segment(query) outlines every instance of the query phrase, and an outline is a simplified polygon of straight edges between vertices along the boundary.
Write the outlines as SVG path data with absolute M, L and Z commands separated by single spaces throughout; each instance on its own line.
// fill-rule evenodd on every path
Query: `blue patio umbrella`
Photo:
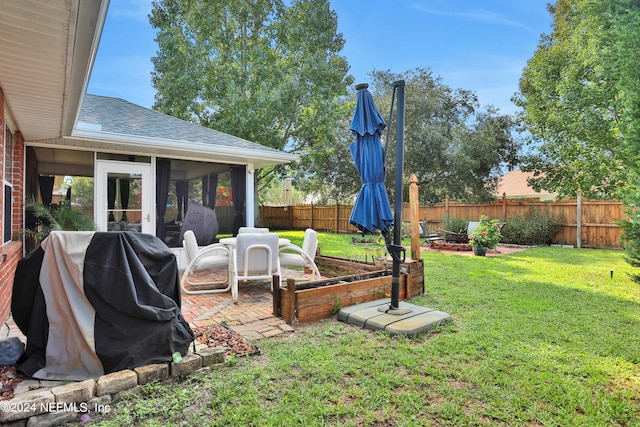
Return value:
M 382 145 L 380 136 L 386 125 L 385 121 L 380 115 L 374 103 L 367 84 L 360 84 L 355 87 L 358 91 L 356 108 L 350 128 L 356 139 L 349 148 L 362 181 L 362 185 L 351 214 L 349 221 L 364 233 L 373 233 L 380 229 L 388 243 L 389 230 L 394 221 L 385 185 L 386 170 L 385 165 L 385 149 Z

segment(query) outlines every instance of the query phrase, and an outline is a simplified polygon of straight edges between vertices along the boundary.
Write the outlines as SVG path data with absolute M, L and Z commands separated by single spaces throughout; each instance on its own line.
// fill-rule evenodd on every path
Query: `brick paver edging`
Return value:
M 92 379 L 64 384 L 49 388 L 40 388 L 33 390 L 27 390 L 16 394 L 12 400 L 0 401 L 0 426 L 53 426 L 78 419 L 87 414 L 109 412 L 111 404 L 117 402 L 123 392 L 129 392 L 140 386 L 148 383 L 186 375 L 197 371 L 208 370 L 213 366 L 223 364 L 225 360 L 225 352 L 223 347 L 201 349 L 194 353 L 187 354 L 180 363 L 163 363 L 139 367 L 132 370 L 124 370 L 104 375 L 96 380 Z

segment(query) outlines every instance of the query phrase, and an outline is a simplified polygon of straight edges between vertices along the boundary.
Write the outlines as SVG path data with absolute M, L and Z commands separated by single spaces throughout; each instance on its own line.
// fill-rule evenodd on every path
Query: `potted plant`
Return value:
M 91 217 L 79 211 L 72 209 L 70 200 L 66 200 L 62 201 L 58 204 L 53 204 L 46 206 L 39 202 L 33 197 L 28 197 L 25 203 L 25 209 L 32 212 L 33 217 L 37 220 L 37 226 L 33 229 L 23 228 L 20 233 L 27 238 L 34 240 L 36 244 L 40 244 L 49 234 L 52 230 L 77 231 L 93 231 L 96 227 Z
M 479 225 L 469 233 L 469 243 L 473 246 L 474 254 L 484 256 L 487 250 L 494 249 L 500 240 L 501 236 L 499 222 L 498 220 L 489 220 L 486 215 L 481 215 Z

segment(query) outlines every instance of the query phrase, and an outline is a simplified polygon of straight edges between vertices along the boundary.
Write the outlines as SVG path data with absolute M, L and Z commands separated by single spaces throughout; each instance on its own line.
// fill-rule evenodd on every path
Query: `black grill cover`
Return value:
M 175 351 L 185 355 L 194 335 L 181 313 L 180 289 L 177 263 L 174 254 L 161 240 L 152 235 L 128 232 L 52 232 L 37 249 L 19 262 L 14 279 L 12 310 L 14 320 L 27 339 L 27 349 L 17 369 L 33 378 L 63 380 L 83 380 L 104 374 L 154 363 L 170 362 Z

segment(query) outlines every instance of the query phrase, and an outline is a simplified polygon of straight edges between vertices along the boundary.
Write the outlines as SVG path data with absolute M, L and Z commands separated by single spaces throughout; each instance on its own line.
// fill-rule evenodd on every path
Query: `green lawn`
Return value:
M 440 426 L 444 425 L 567 426 L 640 426 L 640 286 L 627 277 L 630 270 L 621 251 L 555 248 L 537 248 L 498 257 L 467 257 L 424 252 L 426 293 L 411 303 L 428 306 L 450 313 L 453 321 L 413 340 L 365 330 L 332 319 L 300 327 L 291 335 L 258 342 L 262 355 L 229 360 L 225 367 L 180 381 L 145 386 L 139 395 L 130 395 L 113 406 L 110 415 L 92 417 L 91 422 L 105 425 L 320 426 Z M 338 255 L 352 250 L 347 243 L 351 237 L 321 233 L 319 239 L 323 254 Z M 301 244 L 303 233 L 278 233 Z

